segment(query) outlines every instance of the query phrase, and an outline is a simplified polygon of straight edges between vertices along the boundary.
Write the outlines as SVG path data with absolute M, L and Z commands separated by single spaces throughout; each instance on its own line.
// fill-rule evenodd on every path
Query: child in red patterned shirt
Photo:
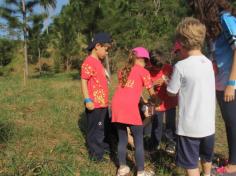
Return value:
M 156 108 L 156 112 L 153 116 L 151 135 L 151 142 L 153 144 L 149 146 L 154 150 L 158 147 L 159 147 L 163 134 L 163 118 L 165 114 L 166 120 L 166 127 L 164 133 L 167 142 L 166 145 L 166 151 L 171 154 L 174 154 L 175 150 L 175 134 L 176 126 L 175 128 L 176 115 L 177 97 L 172 97 L 168 96 L 167 91 L 167 87 L 168 81 L 170 78 L 173 70 L 172 65 L 168 64 L 164 61 L 163 54 L 162 52 L 156 49 L 151 52 L 151 60 L 150 58 L 151 65 L 147 68 L 150 72 L 151 78 L 155 86 L 154 87 L 155 92 L 157 95 L 159 99 L 159 104 Z
M 86 140 L 90 157 L 92 159 L 99 160 L 103 160 L 104 149 L 109 146 L 104 142 L 105 134 L 105 126 L 107 121 L 109 117 L 108 112 L 108 81 L 106 77 L 105 70 L 102 64 L 102 60 L 104 60 L 108 53 L 108 50 L 111 46 L 111 37 L 106 33 L 99 33 L 94 36 L 87 49 L 91 53 L 84 61 L 82 65 L 81 72 L 81 80 L 83 96 L 84 96 L 85 111 L 87 118 L 87 135 Z

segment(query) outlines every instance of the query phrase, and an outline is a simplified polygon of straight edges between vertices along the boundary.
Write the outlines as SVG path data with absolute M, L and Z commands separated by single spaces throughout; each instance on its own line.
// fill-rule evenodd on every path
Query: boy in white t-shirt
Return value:
M 177 26 L 176 35 L 177 41 L 180 46 L 177 51 L 182 60 L 176 63 L 172 77 L 168 85 L 167 90 L 171 96 L 178 94 L 179 98 L 179 117 L 177 121 L 177 147 L 176 164 L 181 167 L 185 168 L 188 176 L 200 176 L 198 165 L 199 158 L 201 158 L 203 168 L 204 176 L 210 176 L 214 145 L 215 123 L 215 81 L 213 67 L 211 61 L 202 54 L 201 49 L 204 43 L 206 32 L 205 26 L 198 20 L 194 18 L 186 18 Z

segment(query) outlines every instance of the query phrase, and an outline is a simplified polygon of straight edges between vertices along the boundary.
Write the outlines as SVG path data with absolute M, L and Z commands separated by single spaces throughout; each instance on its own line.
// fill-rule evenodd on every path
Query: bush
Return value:
M 5 39 L 1 39 L 0 37 L 0 66 L 4 66 L 8 65 L 11 61 L 13 57 L 14 52 L 13 52 L 15 48 L 15 43 L 16 42 Z

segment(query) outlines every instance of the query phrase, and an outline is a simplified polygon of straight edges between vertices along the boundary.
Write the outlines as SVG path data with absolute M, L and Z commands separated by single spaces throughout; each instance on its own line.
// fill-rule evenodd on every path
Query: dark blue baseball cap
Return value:
M 95 34 L 88 46 L 87 49 L 89 51 L 91 51 L 96 45 L 98 43 L 102 44 L 109 43 L 109 44 L 113 42 L 112 41 L 111 37 L 108 33 L 104 32 L 100 32 L 100 33 Z

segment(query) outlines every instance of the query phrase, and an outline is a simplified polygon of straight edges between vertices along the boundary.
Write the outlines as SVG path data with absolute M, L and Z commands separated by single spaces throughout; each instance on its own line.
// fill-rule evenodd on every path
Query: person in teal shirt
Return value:
M 219 174 L 223 176 L 236 175 L 236 101 L 235 97 L 236 89 L 236 10 L 232 6 L 227 0 L 188 0 L 189 4 L 192 8 L 196 16 L 200 21 L 206 25 L 207 29 L 207 42 L 211 43 L 213 55 L 213 57 L 217 65 L 216 82 L 216 92 L 217 98 L 225 124 L 228 144 L 229 154 L 229 158 L 228 165 L 225 167 L 216 169 L 217 174 Z

